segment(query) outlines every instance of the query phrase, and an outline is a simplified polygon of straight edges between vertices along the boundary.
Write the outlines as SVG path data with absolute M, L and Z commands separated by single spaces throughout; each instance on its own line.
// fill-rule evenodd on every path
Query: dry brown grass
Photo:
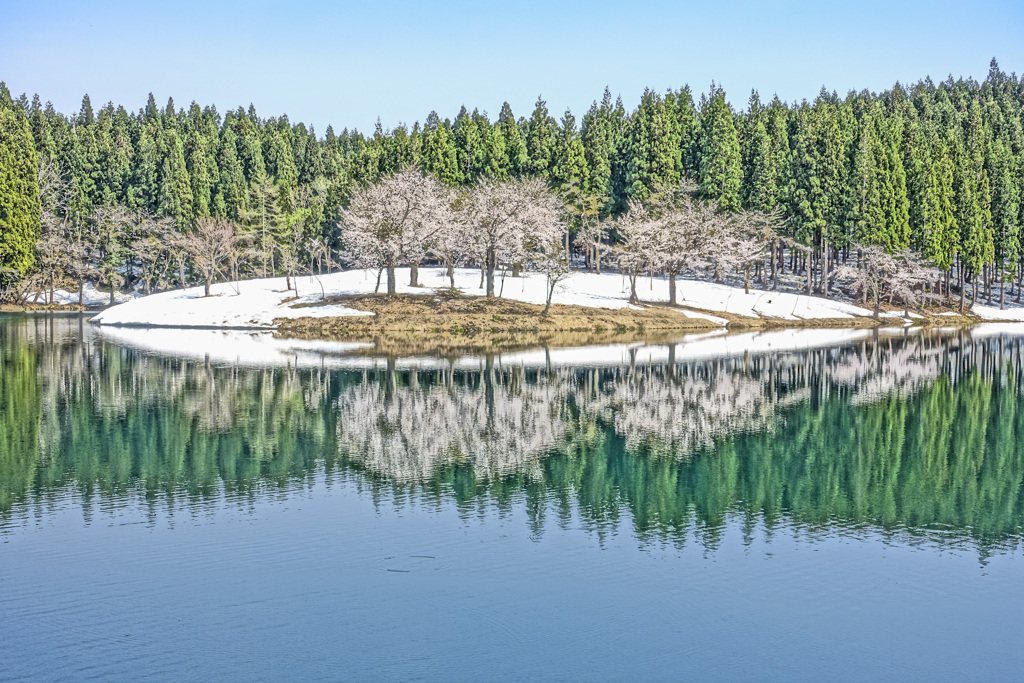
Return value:
M 541 306 L 499 298 L 468 297 L 455 292 L 439 292 L 433 294 L 388 296 L 380 295 L 356 295 L 331 297 L 312 306 L 339 304 L 374 314 L 370 316 L 283 319 L 275 320 L 280 335 L 290 337 L 368 342 L 367 354 L 416 353 L 445 355 L 501 349 L 505 351 L 543 346 L 562 347 L 641 341 L 650 342 L 669 342 L 684 334 L 721 328 L 715 322 L 685 316 L 686 310 L 705 313 L 727 320 L 730 330 L 794 328 L 857 328 L 904 324 L 898 319 L 849 318 L 835 319 L 787 320 L 776 318 L 749 318 L 732 314 L 663 305 L 647 305 L 640 309 L 600 309 L 577 306 L 553 305 L 545 316 Z M 957 325 L 959 319 L 945 316 L 930 316 L 918 320 L 924 325 Z
M 432 294 L 387 296 L 374 294 L 329 297 L 321 302 L 302 305 L 298 308 L 337 304 L 373 313 L 369 316 L 281 319 L 275 320 L 279 333 L 292 337 L 370 341 L 380 345 L 407 348 L 410 343 L 426 342 L 430 348 L 477 349 L 482 346 L 523 347 L 552 343 L 561 346 L 594 343 L 624 342 L 719 328 L 714 322 L 685 316 L 686 311 L 703 313 L 727 320 L 729 329 L 830 328 L 860 328 L 904 324 L 899 318 L 848 318 L 791 320 L 769 317 L 751 318 L 723 312 L 660 304 L 649 304 L 640 309 L 605 309 L 553 304 L 545 316 L 542 306 L 507 299 L 464 296 L 457 292 L 440 291 Z M 970 325 L 978 321 L 970 316 L 944 316 L 926 314 L 913 323 L 922 326 Z
M 718 328 L 713 322 L 687 317 L 679 311 L 660 307 L 615 310 L 553 304 L 546 315 L 542 306 L 499 298 L 469 297 L 445 292 L 429 295 L 402 295 L 391 297 L 376 295 L 358 295 L 328 298 L 322 304 L 341 304 L 359 310 L 372 312 L 374 316 L 356 316 L 332 318 L 301 318 L 289 320 L 278 319 L 274 322 L 282 332 L 297 333 L 319 332 L 333 336 L 374 335 L 389 333 L 412 333 L 466 337 L 481 335 L 505 335 L 571 333 L 598 334 L 620 334 L 629 332 L 692 331 Z
M 0 313 L 40 312 L 80 312 L 90 310 L 87 307 L 76 304 L 34 304 L 30 303 L 22 304 L 16 304 L 4 303 L 0 305 Z

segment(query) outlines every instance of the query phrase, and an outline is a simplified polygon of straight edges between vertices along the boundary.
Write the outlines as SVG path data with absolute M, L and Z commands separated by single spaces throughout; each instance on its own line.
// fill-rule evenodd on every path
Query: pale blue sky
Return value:
M 0 76 L 15 94 L 37 92 L 63 112 L 76 112 L 86 91 L 96 107 L 109 100 L 138 110 L 151 90 L 161 107 L 171 95 L 178 106 L 215 103 L 220 111 L 253 103 L 262 116 L 280 115 L 314 124 L 322 135 L 327 123 L 371 132 L 378 115 L 386 128 L 423 119 L 434 108 L 443 117 L 454 117 L 462 103 L 496 116 L 504 99 L 518 116 L 528 116 L 539 93 L 557 117 L 569 106 L 579 118 L 607 84 L 632 110 L 646 85 L 660 91 L 689 83 L 696 93 L 706 90 L 712 79 L 723 84 L 733 104 L 742 108 L 752 87 L 767 100 L 774 92 L 786 101 L 814 98 L 822 84 L 843 94 L 850 89 L 883 90 L 898 80 L 909 83 L 927 75 L 984 78 L 993 55 L 1005 71 L 1024 72 L 1024 1 L 982 0 L 971 2 L 805 2 L 561 2 L 557 1 L 412 3 L 395 1 L 371 3 L 317 2 L 123 2 L 91 3 L 57 0 L 45 3 L 7 2 L 0 23 Z

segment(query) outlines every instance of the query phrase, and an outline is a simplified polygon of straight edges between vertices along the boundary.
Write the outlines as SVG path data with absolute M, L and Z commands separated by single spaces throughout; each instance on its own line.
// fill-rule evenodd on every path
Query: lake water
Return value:
M 358 345 L 280 340 L 257 334 L 95 329 L 78 316 L 5 316 L 0 328 L 0 680 L 416 680 L 943 679 L 1020 680 L 1024 666 L 1024 342 L 1012 327 L 940 332 L 807 331 L 694 337 L 672 344 L 529 350 L 459 358 L 381 357 Z

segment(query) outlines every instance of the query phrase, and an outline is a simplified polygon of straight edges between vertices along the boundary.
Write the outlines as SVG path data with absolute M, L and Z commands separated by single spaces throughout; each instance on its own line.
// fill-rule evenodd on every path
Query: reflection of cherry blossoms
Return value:
M 876 346 L 870 349 L 862 347 L 846 356 L 842 363 L 837 363 L 831 373 L 832 384 L 843 388 L 853 405 L 870 404 L 890 396 L 909 397 L 921 391 L 948 369 L 948 346 L 928 345 L 925 339 L 918 337 L 883 349 Z
M 570 437 L 571 404 L 585 418 L 606 422 L 625 438 L 628 449 L 683 457 L 733 433 L 769 429 L 778 406 L 790 402 L 773 399 L 760 381 L 724 370 L 712 376 L 671 376 L 666 366 L 633 370 L 625 368 L 604 371 L 566 370 L 539 374 L 528 379 L 516 371 L 430 375 L 430 383 L 421 383 L 417 376 L 390 375 L 379 382 L 371 379 L 347 388 L 337 400 L 339 448 L 372 472 L 400 481 L 425 481 L 441 468 L 456 463 L 470 466 L 478 479 L 489 479 L 515 473 L 538 476 L 540 460 Z
M 908 396 L 918 392 L 944 372 L 953 371 L 947 348 L 922 336 L 857 346 L 700 361 L 593 369 L 578 368 L 534 373 L 489 368 L 479 372 L 413 374 L 393 373 L 370 378 L 345 389 L 337 401 L 340 445 L 353 461 L 382 476 L 401 481 L 425 481 L 441 468 L 457 463 L 470 467 L 479 480 L 517 473 L 538 476 L 540 462 L 547 454 L 573 440 L 573 416 L 607 425 L 624 440 L 628 451 L 683 459 L 737 434 L 772 430 L 784 410 L 797 404 L 843 394 L 854 404 L 869 404 L 891 395 Z
M 489 479 L 519 472 L 538 475 L 539 460 L 558 443 L 565 430 L 566 385 L 556 379 L 526 382 L 516 373 L 486 371 L 470 377 L 471 383 L 464 384 L 447 375 L 430 377 L 439 382 L 421 386 L 415 379 L 408 385 L 399 385 L 392 376 L 380 382 L 370 381 L 347 388 L 338 399 L 339 422 L 338 433 L 339 446 L 350 458 L 376 473 L 402 481 L 421 481 L 430 478 L 439 468 L 456 463 L 470 465 L 478 479 Z
M 760 431 L 770 427 L 777 407 L 770 396 L 766 394 L 763 383 L 751 377 L 725 371 L 684 377 L 669 373 L 669 367 L 647 367 L 638 371 L 617 373 L 613 380 L 604 382 L 602 388 L 587 400 L 576 399 L 583 411 L 614 426 L 615 432 L 624 438 L 628 449 L 643 449 L 653 454 L 684 457 L 699 449 L 712 446 L 714 441 L 739 432 Z

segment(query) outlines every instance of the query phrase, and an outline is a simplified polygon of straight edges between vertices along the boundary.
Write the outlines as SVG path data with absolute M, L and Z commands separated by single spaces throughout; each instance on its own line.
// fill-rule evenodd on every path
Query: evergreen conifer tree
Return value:
M 470 115 L 465 106 L 463 106 L 453 125 L 453 140 L 456 151 L 456 157 L 463 182 L 469 183 L 480 175 L 484 151 L 482 135 L 476 120 Z
M 583 118 L 580 135 L 588 170 L 589 183 L 586 189 L 589 194 L 603 198 L 603 212 L 607 213 L 612 210 L 614 202 L 613 165 L 621 140 L 621 132 L 615 119 L 610 89 L 606 87 L 600 105 L 594 102 Z
M 923 224 L 924 235 L 922 247 L 924 256 L 945 272 L 951 266 L 958 247 L 958 229 L 954 213 L 953 194 L 953 167 L 949 156 L 944 147 L 937 149 L 933 156 L 934 162 L 930 169 L 925 201 Z
M 660 186 L 673 186 L 680 181 L 681 153 L 678 131 L 673 112 L 668 111 L 664 98 L 648 88 L 643 94 L 640 105 L 627 124 L 624 145 L 626 160 L 625 191 L 629 198 L 645 199 Z
M 556 140 L 556 122 L 549 114 L 544 100 L 539 96 L 528 124 L 528 132 L 526 140 L 526 147 L 528 158 L 528 170 L 533 176 L 548 177 L 552 165 Z
M 158 204 L 158 209 L 161 214 L 174 220 L 179 229 L 184 230 L 190 225 L 194 217 L 193 197 L 184 155 L 184 149 L 181 139 L 172 128 L 164 131 L 161 137 L 161 158 Z
M 457 151 L 447 123 L 440 120 L 436 112 L 431 112 L 424 127 L 422 151 L 423 163 L 426 171 L 432 174 L 442 182 L 448 185 L 458 185 L 462 183 L 463 177 L 459 165 Z
M 712 84 L 709 96 L 702 104 L 700 114 L 700 151 L 698 184 L 700 196 L 707 200 L 717 201 L 721 208 L 728 211 L 737 211 L 740 207 L 740 194 L 742 175 L 740 149 L 732 112 L 725 99 L 725 94 L 722 88 Z
M 743 180 L 741 186 L 741 199 L 743 207 L 768 212 L 775 208 L 778 196 L 779 167 L 772 140 L 767 131 L 766 122 L 768 117 L 767 112 L 761 105 L 757 93 L 752 91 L 745 122 L 745 132 L 742 137 L 741 154 L 743 162 Z
M 39 235 L 41 211 L 37 178 L 37 158 L 28 121 L 24 112 L 14 106 L 5 85 L 0 83 L 0 277 L 4 276 L 3 269 L 23 275 L 30 271 L 35 264 L 35 246 Z
M 561 120 L 558 132 L 558 136 L 553 157 L 553 164 L 550 175 L 550 181 L 553 187 L 566 189 L 574 185 L 582 190 L 589 186 L 589 175 L 582 143 L 576 128 L 575 118 L 568 108 Z
M 503 139 L 508 160 L 508 175 L 518 177 L 527 171 L 529 157 L 527 153 L 526 144 L 519 126 L 508 103 L 504 101 L 495 128 L 499 130 Z

